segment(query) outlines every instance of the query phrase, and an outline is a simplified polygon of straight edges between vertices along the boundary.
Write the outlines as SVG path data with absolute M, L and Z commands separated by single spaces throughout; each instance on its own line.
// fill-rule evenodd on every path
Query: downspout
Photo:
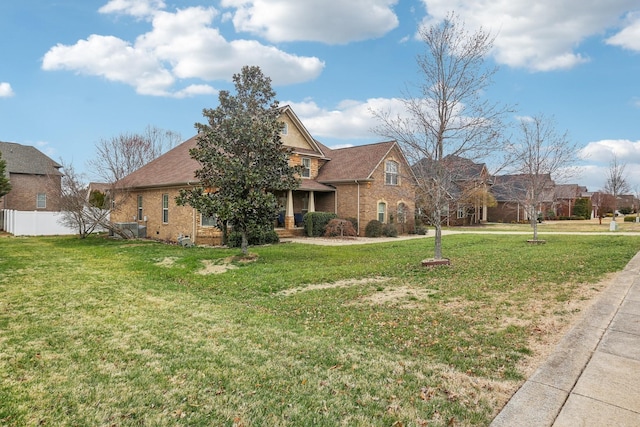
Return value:
M 360 183 L 356 179 L 355 182 L 357 185 L 357 225 L 358 223 L 357 235 L 360 236 Z
M 195 245 L 197 243 L 196 240 L 196 232 L 197 212 L 195 208 L 193 208 L 192 211 L 192 241 Z

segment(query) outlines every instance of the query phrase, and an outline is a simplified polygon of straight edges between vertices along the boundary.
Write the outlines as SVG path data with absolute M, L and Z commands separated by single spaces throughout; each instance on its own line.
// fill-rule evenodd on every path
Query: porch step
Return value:
M 292 238 L 296 237 L 300 237 L 304 236 L 304 229 L 302 228 L 297 228 L 293 229 L 276 229 L 276 231 L 280 239 Z

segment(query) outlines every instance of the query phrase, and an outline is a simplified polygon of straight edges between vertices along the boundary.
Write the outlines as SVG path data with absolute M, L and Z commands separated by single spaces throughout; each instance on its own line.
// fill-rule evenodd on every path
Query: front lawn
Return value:
M 545 236 L 547 245 L 530 246 L 521 235 L 451 235 L 443 238 L 444 255 L 452 259 L 452 267 L 426 269 L 418 266 L 422 259 L 432 256 L 432 239 L 336 247 L 289 243 L 252 249 L 257 259 L 242 260 L 237 250 L 179 247 L 144 241 L 116 241 L 103 238 L 0 238 L 0 425 L 231 426 L 408 426 L 487 425 L 525 376 L 528 365 L 563 332 L 601 288 L 608 273 L 621 270 L 640 249 L 640 236 Z

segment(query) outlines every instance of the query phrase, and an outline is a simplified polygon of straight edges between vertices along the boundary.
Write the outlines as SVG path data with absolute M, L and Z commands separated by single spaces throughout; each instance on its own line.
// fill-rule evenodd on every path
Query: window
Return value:
M 37 196 L 36 205 L 37 209 L 45 209 L 46 207 L 46 194 L 44 193 L 38 193 Z
M 288 125 L 287 123 L 283 123 L 282 131 L 280 132 L 284 135 L 287 135 L 288 133 Z
M 201 214 L 201 226 L 204 227 L 216 227 L 217 225 L 217 217 L 214 213 L 214 215 L 207 215 Z
M 382 223 L 385 223 L 386 211 L 386 203 L 382 202 L 379 202 L 378 205 L 378 221 Z
M 169 195 L 167 194 L 163 194 L 162 197 L 162 219 L 163 223 L 168 223 L 169 209 Z
M 143 197 L 142 195 L 138 195 L 137 198 L 137 219 L 138 221 L 142 221 L 143 219 Z
M 466 214 L 466 210 L 464 206 L 460 205 L 458 207 L 457 214 L 457 218 L 460 219 L 465 218 Z
M 385 164 L 385 185 L 398 185 L 398 173 L 399 167 L 397 162 L 393 161 L 387 161 Z
M 302 158 L 302 165 L 303 169 L 302 173 L 302 177 L 307 178 L 311 177 L 310 176 L 311 161 L 310 158 Z

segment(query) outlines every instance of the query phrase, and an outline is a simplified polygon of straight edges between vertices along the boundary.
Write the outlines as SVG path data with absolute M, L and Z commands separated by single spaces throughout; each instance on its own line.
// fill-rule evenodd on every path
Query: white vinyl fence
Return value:
M 0 211 L 0 216 L 2 220 L 2 228 L 3 230 L 16 236 L 32 236 L 55 235 L 73 235 L 79 232 L 75 229 L 69 228 L 59 223 L 59 219 L 63 216 L 61 212 L 27 211 L 5 210 Z

